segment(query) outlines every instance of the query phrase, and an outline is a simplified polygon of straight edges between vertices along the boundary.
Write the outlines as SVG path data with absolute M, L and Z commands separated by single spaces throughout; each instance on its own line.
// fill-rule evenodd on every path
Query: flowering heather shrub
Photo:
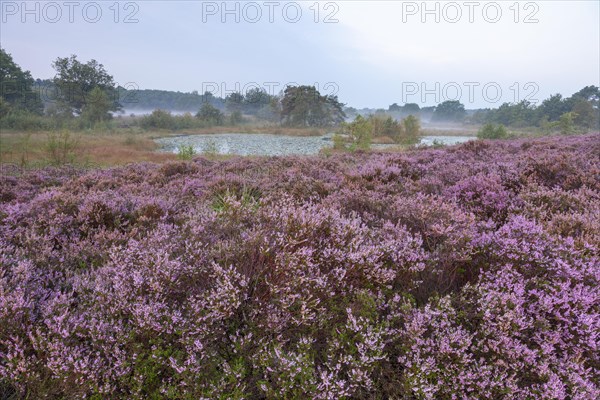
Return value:
M 9 398 L 176 399 L 405 398 L 409 399 L 496 398 L 517 399 L 595 399 L 600 397 L 600 134 L 584 136 L 470 143 L 442 150 L 427 149 L 398 154 L 358 153 L 319 157 L 295 157 L 212 161 L 204 159 L 160 165 L 140 164 L 107 170 L 86 171 L 50 169 L 0 178 L 0 396 Z

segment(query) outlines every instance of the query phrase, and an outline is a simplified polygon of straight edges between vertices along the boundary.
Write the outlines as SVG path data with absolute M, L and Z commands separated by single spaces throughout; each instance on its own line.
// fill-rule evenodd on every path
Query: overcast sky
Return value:
M 569 95 L 585 86 L 600 84 L 600 9 L 598 1 L 519 1 L 475 1 L 439 2 L 373 1 L 236 2 L 166 1 L 29 2 L 1 0 L 0 38 L 2 47 L 13 56 L 14 60 L 37 78 L 53 77 L 52 60 L 75 53 L 82 62 L 94 58 L 102 63 L 119 84 L 138 88 L 190 91 L 212 90 L 215 95 L 223 95 L 235 90 L 260 86 L 277 93 L 287 84 L 316 84 L 322 93 L 337 94 L 342 102 L 357 107 L 386 107 L 392 103 L 413 102 L 432 105 L 444 100 L 459 98 L 468 108 L 497 107 L 504 101 L 540 100 L 555 92 Z

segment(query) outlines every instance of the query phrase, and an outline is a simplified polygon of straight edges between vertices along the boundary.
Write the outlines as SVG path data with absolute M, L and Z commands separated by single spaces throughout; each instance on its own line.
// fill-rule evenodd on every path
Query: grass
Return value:
M 177 154 L 157 152 L 159 146 L 152 140 L 159 137 L 204 134 L 232 133 L 263 134 L 283 135 L 299 137 L 320 136 L 332 131 L 327 128 L 299 128 L 276 126 L 265 126 L 247 124 L 236 126 L 219 126 L 178 131 L 158 130 L 145 131 L 140 129 L 128 128 L 117 128 L 112 130 L 71 132 L 71 140 L 78 142 L 76 148 L 71 150 L 72 156 L 67 161 L 74 164 L 104 167 L 125 164 L 135 162 L 163 162 L 177 159 Z M 56 156 L 52 155 L 49 149 L 52 145 L 52 133 L 44 131 L 34 132 L 11 131 L 1 130 L 0 135 L 0 163 L 6 163 L 18 165 L 22 167 L 42 167 L 46 165 L 56 164 Z M 392 144 L 393 139 L 385 137 L 378 137 L 373 140 L 374 144 Z M 439 131 L 426 132 L 423 134 L 443 134 Z M 449 131 L 448 134 L 464 134 L 463 132 Z M 212 154 L 205 154 L 212 157 Z
M 421 132 L 421 136 L 476 136 L 479 126 L 461 126 L 460 129 L 452 129 L 436 128 L 432 126 L 428 126 L 422 127 Z
M 122 165 L 133 162 L 162 162 L 177 159 L 177 154 L 163 153 L 157 152 L 158 146 L 152 139 L 156 137 L 156 133 L 124 133 L 95 132 L 91 133 L 71 133 L 70 139 L 77 145 L 70 150 L 73 156 L 68 158 L 69 163 L 80 165 L 88 165 L 100 167 L 118 165 Z M 16 164 L 22 167 L 41 167 L 48 165 L 55 164 L 56 158 L 53 154 L 56 146 L 56 140 L 50 132 L 9 132 L 1 131 L 0 136 L 0 163 Z
M 41 131 L 33 132 L 0 130 L 0 163 L 17 165 L 21 167 L 33 168 L 54 165 L 61 162 L 83 166 L 106 167 L 137 162 L 155 162 L 159 163 L 177 159 L 178 155 L 164 152 L 158 152 L 159 146 L 152 140 L 159 137 L 203 134 L 236 133 L 286 135 L 299 137 L 304 136 L 316 136 L 323 135 L 331 130 L 323 128 L 293 128 L 289 127 L 240 125 L 240 126 L 224 126 L 178 131 L 155 130 L 149 131 L 127 128 L 119 128 L 112 130 L 69 132 L 69 144 L 59 142 L 55 132 Z M 69 156 L 57 157 L 57 149 L 60 145 L 68 147 Z M 206 154 L 212 158 L 218 157 L 212 154 Z
M 175 132 L 162 130 L 145 131 L 140 129 L 122 128 L 111 130 L 68 132 L 68 138 L 62 138 L 55 132 L 42 131 L 34 132 L 0 130 L 0 164 L 12 164 L 24 168 L 33 168 L 66 163 L 87 167 L 107 167 L 137 162 L 151 162 L 160 163 L 178 159 L 178 154 L 157 151 L 160 147 L 152 140 L 159 137 L 204 134 L 233 133 L 287 135 L 295 137 L 324 135 L 332 130 L 325 128 L 296 128 L 276 126 L 261 126 L 248 124 L 234 127 L 225 126 L 179 131 Z M 475 136 L 478 127 L 465 127 L 464 130 L 443 130 L 423 129 L 422 135 L 451 136 L 460 135 Z M 541 136 L 539 132 L 534 133 L 523 129 L 509 132 L 512 136 Z M 386 137 L 378 137 L 373 139 L 373 144 L 390 144 L 394 141 Z M 398 146 L 384 151 L 405 151 L 405 146 Z M 228 158 L 230 157 L 213 154 L 202 154 L 210 158 Z
M 392 137 L 386 136 L 377 136 L 379 137 L 374 137 L 372 140 L 372 144 L 396 144 L 396 143 Z

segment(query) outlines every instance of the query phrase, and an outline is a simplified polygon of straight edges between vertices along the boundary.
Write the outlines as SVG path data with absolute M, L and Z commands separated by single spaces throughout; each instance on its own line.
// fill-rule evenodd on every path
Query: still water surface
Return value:
M 249 155 L 270 156 L 301 155 L 317 155 L 322 148 L 332 147 L 333 143 L 331 139 L 332 135 L 303 137 L 263 134 L 225 133 L 223 134 L 195 135 L 167 137 L 156 139 L 162 151 L 177 153 L 180 146 L 193 146 L 197 154 L 206 153 L 240 155 L 245 156 Z M 423 136 L 420 145 L 427 146 L 437 143 L 452 145 L 466 142 L 475 138 L 471 136 Z M 394 145 L 372 145 L 372 149 L 383 149 L 396 146 Z

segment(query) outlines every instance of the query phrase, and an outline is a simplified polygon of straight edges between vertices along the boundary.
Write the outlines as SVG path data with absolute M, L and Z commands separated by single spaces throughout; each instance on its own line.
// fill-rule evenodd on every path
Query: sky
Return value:
M 342 102 L 354 107 L 387 108 L 391 103 L 431 105 L 447 100 L 459 100 L 468 108 L 497 107 L 504 102 L 527 100 L 537 103 L 554 93 L 569 95 L 588 85 L 600 85 L 600 1 L 355 1 L 113 1 L 0 1 L 0 44 L 22 68 L 30 71 L 35 78 L 51 78 L 54 74 L 51 64 L 56 58 L 76 54 L 81 62 L 95 59 L 102 64 L 120 85 L 130 88 L 174 90 L 185 92 L 208 90 L 219 96 L 260 86 L 275 95 L 288 84 L 315 84 L 322 94 L 336 94 Z

